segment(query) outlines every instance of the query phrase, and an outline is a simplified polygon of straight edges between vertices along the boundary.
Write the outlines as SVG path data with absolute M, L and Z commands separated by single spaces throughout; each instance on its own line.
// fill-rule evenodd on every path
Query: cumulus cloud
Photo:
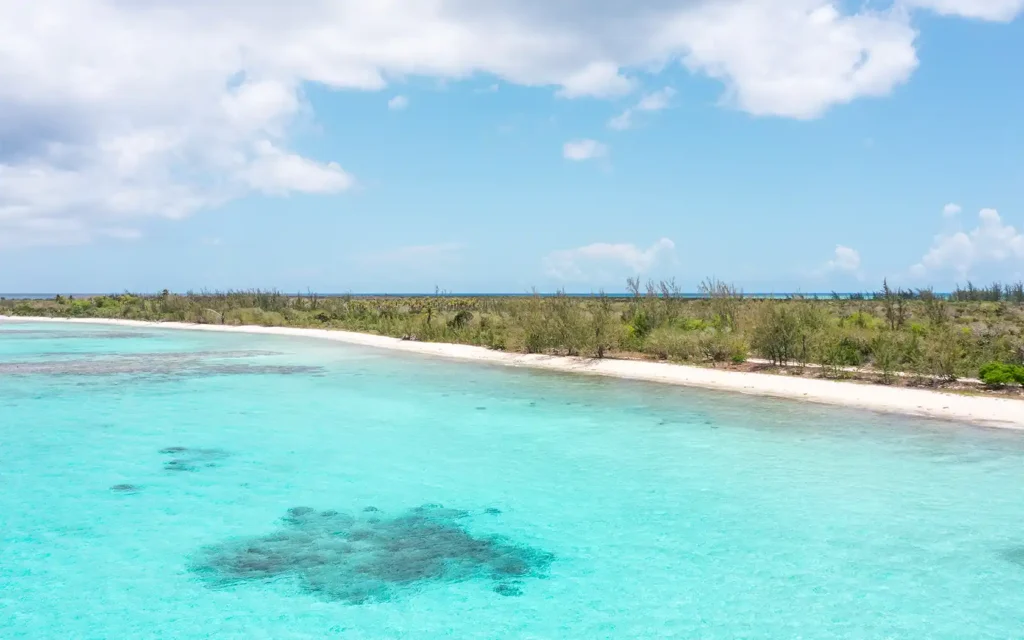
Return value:
M 311 83 L 333 89 L 374 91 L 386 88 L 392 79 L 414 76 L 456 80 L 482 74 L 504 83 L 551 88 L 564 98 L 620 96 L 636 89 L 639 76 L 677 64 L 723 83 L 725 104 L 757 115 L 810 118 L 863 96 L 883 96 L 909 77 L 918 64 L 910 5 L 963 16 L 1008 20 L 1021 7 L 1015 0 L 895 0 L 896 5 L 878 11 L 835 0 L 639 0 L 635 2 L 518 0 L 401 2 L 397 0 L 197 1 L 48 0 L 0 3 L 0 235 L 9 243 L 86 241 L 102 228 L 127 228 L 145 216 L 181 217 L 250 193 L 339 193 L 354 183 L 333 158 L 307 158 L 289 148 L 289 130 L 299 118 L 315 117 L 302 91 Z
M 954 16 L 1002 22 L 1011 21 L 1024 10 L 1024 0 L 906 0 L 905 4 L 908 6 L 932 10 L 942 15 Z
M 910 270 L 913 275 L 920 277 L 937 272 L 952 272 L 959 278 L 967 278 L 972 267 L 981 263 L 1004 263 L 1016 261 L 1024 262 L 1024 234 L 1011 225 L 1004 223 L 999 213 L 994 209 L 981 209 L 978 224 L 974 229 L 936 236 L 930 249 Z
M 618 63 L 607 61 L 598 61 L 589 64 L 577 71 L 570 74 L 559 82 L 562 87 L 558 94 L 565 98 L 588 97 L 612 97 L 629 93 L 634 87 L 634 81 L 623 76 L 620 72 Z
M 390 99 L 387 104 L 389 109 L 394 111 L 403 110 L 407 108 L 409 104 L 409 101 L 407 97 L 403 95 L 399 95 Z
M 861 263 L 861 258 L 859 252 L 852 248 L 841 245 L 837 245 L 835 249 L 833 258 L 826 263 L 827 269 L 834 271 L 840 271 L 850 273 L 854 273 L 859 270 Z
M 628 108 L 618 115 L 609 120 L 608 125 L 611 129 L 623 130 L 633 127 L 633 115 L 637 112 L 652 112 L 664 110 L 670 105 L 672 97 L 676 94 L 674 89 L 670 87 L 666 87 L 660 90 L 647 94 L 641 98 L 637 104 Z
M 604 243 L 596 243 L 572 249 L 561 250 L 550 253 L 544 260 L 545 268 L 549 275 L 564 280 L 584 281 L 603 271 L 625 269 L 634 274 L 639 274 L 649 271 L 658 261 L 674 251 L 675 245 L 673 241 L 667 238 L 662 238 L 646 249 L 642 249 L 633 244 L 625 243 L 616 244 Z
M 943 215 L 948 218 L 956 216 L 962 212 L 962 208 L 959 204 L 953 203 L 949 203 L 944 206 L 943 211 Z
M 281 195 L 293 191 L 312 193 L 331 193 L 348 189 L 354 184 L 354 179 L 336 163 L 318 163 L 296 154 L 279 149 L 267 141 L 261 141 L 256 147 L 254 157 L 241 174 L 248 186 L 254 190 L 273 195 Z
M 727 87 L 725 102 L 755 115 L 773 115 L 804 119 L 818 117 L 831 106 L 848 103 L 859 97 L 887 95 L 894 87 L 906 81 L 918 65 L 915 47 L 916 33 L 903 13 L 864 11 L 850 15 L 842 14 L 836 3 L 807 0 L 757 2 L 751 0 L 701 3 L 699 7 L 666 23 L 662 37 L 687 43 L 687 50 L 682 59 L 688 69 L 721 80 Z M 778 46 L 785 42 L 800 43 L 797 47 Z
M 582 161 L 607 157 L 609 152 L 607 145 L 591 139 L 584 139 L 567 142 L 563 145 L 563 158 L 574 161 Z

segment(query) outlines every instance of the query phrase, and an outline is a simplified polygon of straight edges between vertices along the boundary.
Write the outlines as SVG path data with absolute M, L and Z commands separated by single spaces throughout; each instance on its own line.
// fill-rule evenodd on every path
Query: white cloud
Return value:
M 955 16 L 994 21 L 1007 22 L 1012 20 L 1024 10 L 1024 0 L 905 0 L 907 6 L 932 10 L 942 15 Z
M 666 87 L 662 89 L 645 95 L 639 102 L 635 108 L 639 111 L 659 111 L 667 108 L 676 92 L 672 87 Z
M 628 108 L 620 114 L 609 119 L 608 123 L 608 127 L 612 129 L 622 131 L 630 128 L 634 125 L 632 119 L 633 109 L 632 108 Z
M 1024 234 L 1002 221 L 1001 217 L 995 209 L 982 209 L 979 214 L 978 226 L 967 232 L 961 231 L 936 236 L 930 249 L 910 270 L 913 275 L 922 277 L 929 273 L 951 271 L 959 278 L 966 278 L 973 267 L 980 263 L 1004 263 L 1010 261 L 1024 261 Z
M 588 64 L 578 71 L 571 74 L 561 80 L 562 89 L 558 92 L 560 96 L 568 98 L 587 97 L 613 97 L 629 93 L 634 88 L 634 81 L 621 75 L 618 63 L 607 61 L 597 61 Z
M 141 231 L 137 229 L 118 227 L 99 229 L 99 235 L 121 240 L 135 240 L 140 239 L 143 235 Z
M 664 87 L 666 88 L 644 95 L 636 105 L 628 108 L 620 114 L 609 120 L 608 125 L 611 129 L 622 130 L 630 128 L 633 124 L 633 115 L 637 112 L 652 112 L 664 110 L 669 106 L 672 98 L 676 93 L 674 89 L 670 87 Z
M 949 203 L 944 206 L 943 211 L 943 215 L 948 218 L 956 216 L 962 212 L 962 208 L 959 204 L 953 203 Z
M 397 111 L 406 109 L 409 105 L 409 101 L 407 97 L 403 95 L 399 95 L 390 99 L 387 104 L 389 110 Z
M 827 269 L 833 271 L 840 271 L 850 273 L 854 273 L 859 270 L 861 263 L 861 258 L 859 252 L 852 248 L 841 245 L 837 245 L 835 249 L 833 258 L 826 264 Z
M 292 153 L 279 149 L 267 141 L 262 141 L 256 145 L 256 156 L 241 173 L 248 186 L 254 190 L 273 195 L 282 195 L 292 191 L 299 191 L 309 193 L 332 193 L 346 190 L 353 186 L 355 180 L 336 163 L 322 164 Z
M 727 86 L 726 102 L 755 115 L 778 115 L 803 119 L 818 117 L 831 106 L 850 102 L 858 97 L 887 95 L 894 87 L 906 81 L 918 64 L 914 43 L 917 35 L 903 13 L 864 11 L 850 15 L 842 14 L 835 3 L 811 0 L 757 2 L 751 0 L 701 4 L 697 9 L 669 23 L 664 31 L 674 40 L 687 42 L 688 50 L 682 60 L 689 69 L 722 80 Z M 800 43 L 796 46 L 784 46 L 783 42 Z
M 548 2 L 525 0 L 399 2 L 395 0 L 299 0 L 292 4 L 269 0 L 202 2 L 175 0 L 49 0 L 0 4 L 0 235 L 10 244 L 89 238 L 99 229 L 125 226 L 124 220 L 149 216 L 182 217 L 254 191 L 331 193 L 350 187 L 353 180 L 333 162 L 301 157 L 289 147 L 289 131 L 298 119 L 314 116 L 302 90 L 310 83 L 333 89 L 382 91 L 394 79 L 416 76 L 444 81 L 488 74 L 495 81 L 533 87 L 551 87 L 565 98 L 621 96 L 635 89 L 635 77 L 679 64 L 725 84 L 725 104 L 759 115 L 810 118 L 864 96 L 884 96 L 910 76 L 918 64 L 912 15 L 901 7 L 877 11 L 834 0 L 637 0 L 633 2 Z M 911 0 L 912 4 L 951 14 L 1006 19 L 1019 9 L 1019 0 Z
M 607 157 L 609 150 L 607 145 L 591 139 L 584 139 L 567 142 L 563 145 L 563 158 L 574 161 L 582 161 Z
M 618 244 L 596 243 L 572 249 L 554 251 L 544 258 L 544 266 L 549 275 L 562 280 L 586 280 L 599 271 L 610 268 L 615 269 L 625 269 L 636 275 L 648 271 L 664 256 L 673 252 L 675 248 L 673 241 L 667 238 L 662 238 L 648 248 L 642 249 L 633 244 L 622 243 Z

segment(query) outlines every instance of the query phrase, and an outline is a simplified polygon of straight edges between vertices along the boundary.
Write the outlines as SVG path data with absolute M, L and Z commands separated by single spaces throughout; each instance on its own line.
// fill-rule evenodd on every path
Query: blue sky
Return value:
M 833 3 L 817 0 L 643 0 L 633 3 L 567 1 L 553 9 L 539 0 L 416 3 L 313 0 L 297 3 L 143 3 L 50 0 L 0 10 L 0 279 L 0 291 L 98 291 L 268 287 L 339 292 L 508 291 L 621 291 L 626 277 L 675 278 L 689 291 L 710 274 L 733 281 L 748 291 L 875 290 L 884 277 L 909 287 L 1024 277 L 1024 10 L 1024 0 L 914 0 L 905 2 Z

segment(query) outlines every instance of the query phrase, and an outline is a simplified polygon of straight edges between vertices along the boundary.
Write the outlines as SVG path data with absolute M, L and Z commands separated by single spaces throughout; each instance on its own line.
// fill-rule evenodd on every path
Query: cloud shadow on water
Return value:
M 306 506 L 289 509 L 279 530 L 266 535 L 234 540 L 204 548 L 194 558 L 190 568 L 210 588 L 222 588 L 242 583 L 266 581 L 277 578 L 295 578 L 303 591 L 328 601 L 356 604 L 388 601 L 427 585 L 475 580 L 488 582 L 495 593 L 504 596 L 520 596 L 525 580 L 545 577 L 553 558 L 550 553 L 495 536 L 473 537 L 461 523 L 469 513 L 429 504 L 390 518 L 375 510 L 365 510 L 358 516 L 332 511 L 317 511 Z

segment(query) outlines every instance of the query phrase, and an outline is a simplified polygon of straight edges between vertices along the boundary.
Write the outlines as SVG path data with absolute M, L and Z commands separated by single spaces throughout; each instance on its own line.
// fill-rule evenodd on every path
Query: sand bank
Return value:
M 568 357 L 506 353 L 475 346 L 407 341 L 387 337 L 343 331 L 281 327 L 202 325 L 171 322 L 151 322 L 98 319 L 8 318 L 0 316 L 0 321 L 93 323 L 137 327 L 166 328 L 308 337 L 424 355 L 564 372 L 606 376 L 844 406 L 882 412 L 919 416 L 1000 428 L 1024 429 L 1024 401 L 1006 398 L 961 395 L 936 391 L 733 371 L 655 362 L 622 360 L 597 360 Z

